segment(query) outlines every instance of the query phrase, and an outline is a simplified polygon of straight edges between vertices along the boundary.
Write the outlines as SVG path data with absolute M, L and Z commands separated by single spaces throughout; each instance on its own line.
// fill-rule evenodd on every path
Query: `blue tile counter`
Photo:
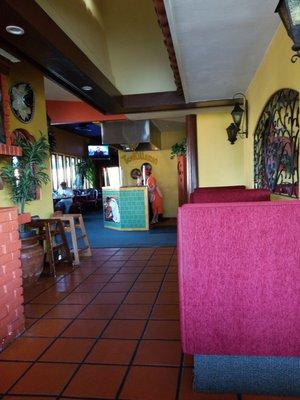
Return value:
M 106 187 L 102 187 L 104 226 L 105 228 L 130 231 L 139 230 L 149 230 L 148 205 L 148 192 L 146 187 L 122 187 L 118 188 Z

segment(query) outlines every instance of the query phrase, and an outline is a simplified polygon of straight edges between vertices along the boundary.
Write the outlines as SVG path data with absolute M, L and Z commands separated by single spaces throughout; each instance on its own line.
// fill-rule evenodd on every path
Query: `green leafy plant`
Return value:
M 76 172 L 77 174 L 82 176 L 82 178 L 86 179 L 92 186 L 94 189 L 96 186 L 96 172 L 94 163 L 91 159 L 87 158 L 86 158 L 76 164 Z
M 187 151 L 186 144 L 186 140 L 185 138 L 182 142 L 176 143 L 171 147 L 171 153 L 170 158 L 172 159 L 176 156 L 182 156 L 180 155 L 186 156 Z
M 7 160 L 4 166 L 0 170 L 0 176 L 9 188 L 11 201 L 18 206 L 20 213 L 24 213 L 25 205 L 36 198 L 36 191 L 44 184 L 48 183 L 50 179 L 46 171 L 47 167 L 46 161 L 49 157 L 49 144 L 47 138 L 41 133 L 40 138 L 31 141 L 24 137 L 18 137 L 15 144 L 22 148 L 22 156 L 17 158 Z

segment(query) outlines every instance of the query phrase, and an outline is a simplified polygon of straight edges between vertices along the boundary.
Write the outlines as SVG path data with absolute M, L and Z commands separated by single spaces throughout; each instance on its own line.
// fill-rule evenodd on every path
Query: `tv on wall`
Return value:
M 105 145 L 88 145 L 88 155 L 90 158 L 107 160 L 108 159 L 110 158 L 109 150 L 109 146 Z

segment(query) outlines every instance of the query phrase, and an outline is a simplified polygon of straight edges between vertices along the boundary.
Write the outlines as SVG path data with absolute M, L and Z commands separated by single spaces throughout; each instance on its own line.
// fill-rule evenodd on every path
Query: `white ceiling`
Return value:
M 56 83 L 46 78 L 44 78 L 45 96 L 46 100 L 51 100 L 72 101 L 81 101 L 81 100 L 60 86 Z
M 273 36 L 279 24 L 279 16 L 273 13 L 279 0 L 164 0 L 165 5 L 185 96 L 186 102 L 231 98 L 235 92 L 245 92 L 254 75 Z

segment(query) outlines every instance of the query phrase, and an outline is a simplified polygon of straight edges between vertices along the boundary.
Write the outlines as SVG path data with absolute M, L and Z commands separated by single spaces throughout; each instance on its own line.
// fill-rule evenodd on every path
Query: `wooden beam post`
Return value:
M 197 142 L 197 116 L 194 114 L 186 116 L 186 124 L 187 146 L 187 187 L 188 197 L 198 185 L 198 165 Z

